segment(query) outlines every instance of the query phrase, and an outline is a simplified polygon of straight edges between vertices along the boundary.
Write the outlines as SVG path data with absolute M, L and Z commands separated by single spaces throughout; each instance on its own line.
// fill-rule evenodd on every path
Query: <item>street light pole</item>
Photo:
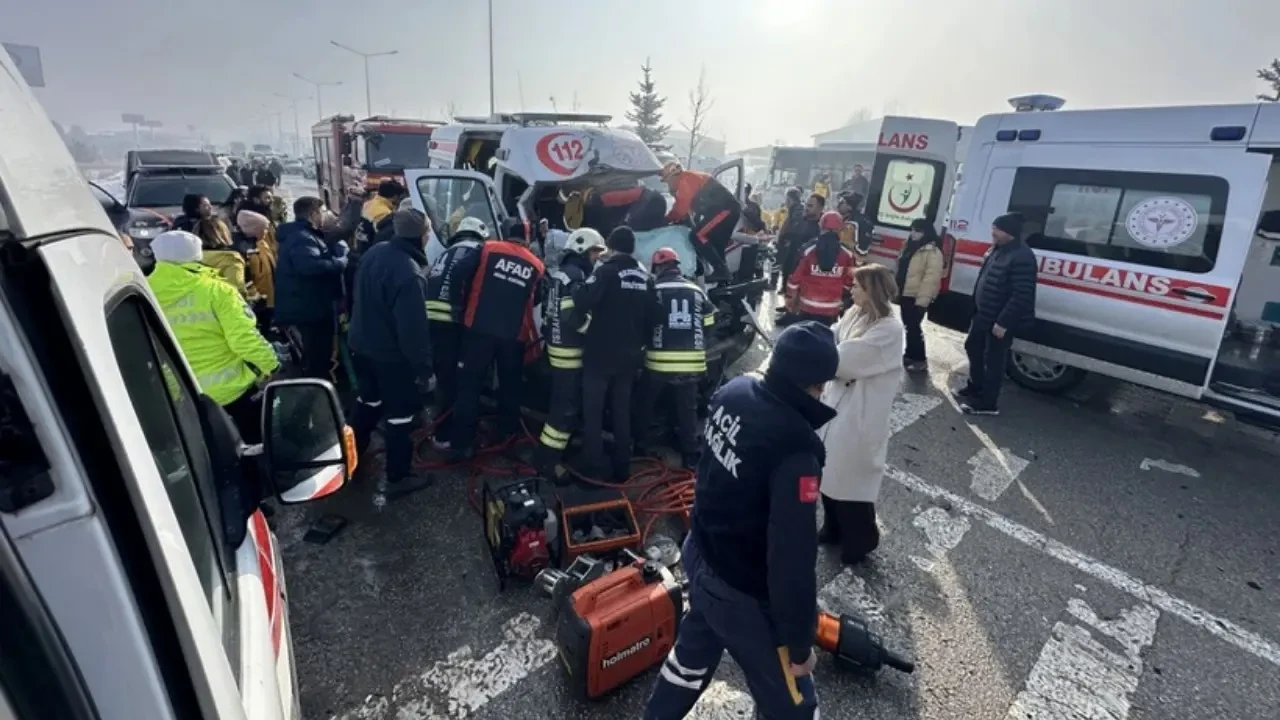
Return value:
M 323 118 L 322 97 L 322 88 L 326 86 L 337 86 L 342 85 L 342 81 L 320 82 L 312 80 L 294 71 L 293 76 L 315 87 L 317 106 L 317 118 Z
M 371 53 L 365 53 L 333 40 L 331 40 L 331 44 L 363 58 L 364 64 L 366 91 L 366 112 L 367 116 L 372 116 L 369 62 L 370 58 L 384 56 L 397 55 L 399 50 L 394 50 Z
M 300 156 L 299 148 L 301 140 L 300 135 L 300 126 L 298 104 L 298 98 L 291 96 L 287 96 L 280 93 L 274 93 L 275 96 L 287 100 L 291 103 L 294 116 L 295 132 L 293 145 L 295 158 Z
M 491 118 L 495 115 L 494 64 L 493 12 L 493 0 L 488 0 L 488 27 L 489 35 L 488 39 L 489 61 L 489 105 Z

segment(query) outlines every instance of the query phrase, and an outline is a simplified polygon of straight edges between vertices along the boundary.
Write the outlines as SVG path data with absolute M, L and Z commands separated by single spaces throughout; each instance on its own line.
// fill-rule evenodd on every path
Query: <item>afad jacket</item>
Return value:
M 273 348 L 258 331 L 255 317 L 240 294 L 221 278 L 217 270 L 198 263 L 176 263 L 158 262 L 147 279 L 203 392 L 222 406 L 238 399 L 251 389 L 259 379 L 276 371 L 280 361 Z

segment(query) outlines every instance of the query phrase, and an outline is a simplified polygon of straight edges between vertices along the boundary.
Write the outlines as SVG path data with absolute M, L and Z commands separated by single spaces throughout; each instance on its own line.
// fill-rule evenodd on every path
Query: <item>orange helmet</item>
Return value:
M 669 247 L 663 247 L 655 251 L 651 258 L 650 267 L 655 268 L 661 265 L 669 263 L 679 263 L 679 256 L 676 251 Z
M 660 181 L 668 181 L 683 172 L 683 166 L 677 161 L 672 161 L 665 164 L 662 168 L 659 174 Z
M 838 211 L 827 211 L 822 214 L 819 224 L 820 230 L 825 231 L 838 231 L 844 226 L 844 220 Z

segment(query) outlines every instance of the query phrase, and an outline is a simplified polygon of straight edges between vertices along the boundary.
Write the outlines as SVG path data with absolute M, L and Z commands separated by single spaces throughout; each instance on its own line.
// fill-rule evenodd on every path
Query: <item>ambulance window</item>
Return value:
M 109 332 L 119 367 L 135 412 L 144 433 L 201 583 L 215 616 L 233 622 L 225 577 L 219 506 L 213 485 L 213 472 L 201 429 L 195 391 L 183 377 L 181 366 L 153 329 L 157 324 L 136 297 L 128 297 L 110 311 L 107 318 Z
M 945 176 L 945 166 L 940 162 L 882 154 L 877 156 L 872 176 L 873 180 L 866 207 L 875 209 L 873 220 L 878 225 L 907 229 L 914 220 L 924 218 L 932 222 L 936 220 L 938 211 L 935 200 L 940 194 Z
M 1023 213 L 1028 218 L 1028 244 L 1037 248 L 1175 270 L 1204 273 L 1214 269 L 1229 186 L 1224 179 L 1208 176 L 1043 168 L 1021 168 L 1016 171 L 1009 209 Z

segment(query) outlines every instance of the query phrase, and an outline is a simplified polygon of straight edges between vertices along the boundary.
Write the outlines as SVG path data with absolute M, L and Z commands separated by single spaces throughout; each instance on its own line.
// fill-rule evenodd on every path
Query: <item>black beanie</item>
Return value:
M 839 357 L 833 332 L 829 326 L 815 321 L 805 321 L 790 326 L 783 330 L 776 339 L 766 374 L 783 379 L 801 388 L 808 388 L 834 379 L 839 361 Z
M 631 254 L 635 252 L 636 239 L 634 233 L 630 227 L 624 225 L 616 228 L 611 232 L 606 242 L 607 247 L 611 250 L 622 253 Z
M 1024 216 L 1020 213 L 1014 212 L 1002 215 L 998 217 L 993 221 L 992 226 L 1016 239 L 1020 238 L 1025 220 Z

